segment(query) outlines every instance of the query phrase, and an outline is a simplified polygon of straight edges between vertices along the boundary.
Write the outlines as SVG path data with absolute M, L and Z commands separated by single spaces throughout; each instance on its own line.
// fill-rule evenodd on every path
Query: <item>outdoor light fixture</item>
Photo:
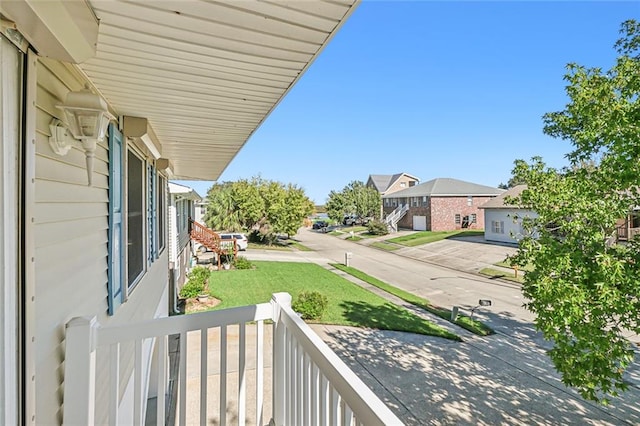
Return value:
M 64 103 L 56 106 L 63 110 L 66 120 L 66 125 L 55 118 L 50 125 L 51 135 L 49 142 L 52 149 L 58 155 L 66 155 L 73 144 L 73 140 L 80 140 L 86 156 L 86 163 L 88 178 L 88 186 L 92 185 L 93 161 L 96 147 L 98 142 L 104 140 L 109 122 L 114 118 L 109 112 L 105 101 L 98 95 L 93 93 L 86 87 L 79 91 L 68 93 Z

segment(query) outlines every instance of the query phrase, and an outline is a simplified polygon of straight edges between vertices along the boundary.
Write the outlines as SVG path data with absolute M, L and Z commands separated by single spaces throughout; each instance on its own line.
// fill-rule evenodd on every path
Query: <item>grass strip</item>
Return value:
M 272 245 L 261 243 L 249 242 L 248 247 L 250 249 L 266 250 L 283 251 L 292 251 L 290 250 L 292 249 L 285 245 L 277 244 L 270 244 Z
M 348 267 L 342 264 L 332 263 L 332 266 L 393 295 L 409 303 L 419 307 L 444 319 L 451 322 L 451 310 L 432 305 L 428 300 L 393 286 L 352 267 Z M 459 314 L 455 324 L 477 335 L 484 336 L 495 333 L 490 327 L 483 323 L 463 314 Z
M 348 226 L 350 227 L 345 227 L 341 228 L 341 231 L 346 233 L 351 232 L 352 232 L 356 233 L 366 231 L 368 228 L 364 226 Z
M 426 244 L 454 237 L 475 236 L 484 235 L 484 231 L 472 230 L 460 230 L 456 231 L 422 231 L 411 234 L 389 239 L 386 241 L 410 247 Z
M 522 284 L 524 281 L 522 273 L 517 277 L 512 273 L 506 272 L 501 270 L 497 270 L 492 268 L 484 268 L 478 272 L 481 274 L 487 276 L 493 279 L 498 278 L 507 280 Z
M 289 292 L 294 301 L 302 291 L 316 291 L 326 296 L 329 302 L 327 309 L 318 323 L 362 327 L 409 332 L 446 338 L 460 341 L 460 337 L 404 308 L 394 305 L 383 298 L 313 263 L 254 261 L 256 268 L 251 270 L 212 271 L 209 281 L 210 294 L 222 301 L 214 309 L 221 309 L 239 306 L 252 305 L 269 301 L 274 292 Z
M 392 251 L 400 249 L 401 247 L 395 244 L 391 244 L 384 241 L 378 241 L 370 244 L 369 246 L 388 251 Z
M 291 240 L 291 242 L 289 245 L 289 247 L 293 247 L 300 251 L 303 251 L 308 252 L 313 251 L 312 249 L 306 246 L 295 240 Z
M 498 262 L 493 265 L 504 267 L 511 269 L 513 269 L 513 267 L 512 263 L 506 260 L 500 262 Z M 527 264 L 526 266 L 522 267 L 519 268 L 519 270 L 527 272 L 529 272 L 533 271 L 533 265 L 531 264 Z

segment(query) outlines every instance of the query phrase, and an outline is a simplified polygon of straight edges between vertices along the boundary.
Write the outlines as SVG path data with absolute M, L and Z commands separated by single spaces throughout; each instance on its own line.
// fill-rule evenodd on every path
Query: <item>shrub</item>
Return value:
M 204 289 L 204 283 L 201 283 L 194 281 L 189 280 L 181 289 L 179 294 L 181 298 L 194 298 L 201 294 Z
M 188 280 L 182 288 L 179 294 L 181 298 L 193 298 L 204 292 L 207 280 L 210 276 L 210 272 L 208 268 L 202 267 L 195 267 L 188 273 L 187 278 Z
M 238 256 L 235 261 L 235 268 L 238 269 L 253 269 L 253 265 L 247 258 L 242 256 Z
M 387 235 L 389 232 L 387 224 L 379 220 L 372 220 L 367 224 L 367 228 L 369 233 L 375 235 Z
M 327 297 L 320 293 L 315 291 L 313 292 L 304 292 L 300 293 L 292 305 L 293 310 L 299 313 L 302 318 L 306 320 L 319 320 L 326 310 L 328 303 Z
M 208 279 L 211 273 L 209 269 L 205 267 L 199 266 L 194 268 L 188 273 L 187 277 L 189 281 L 196 281 L 204 285 L 204 281 Z

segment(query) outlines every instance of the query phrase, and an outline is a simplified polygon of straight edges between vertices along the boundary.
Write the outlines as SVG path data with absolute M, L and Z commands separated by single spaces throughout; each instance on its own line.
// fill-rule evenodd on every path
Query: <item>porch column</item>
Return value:
M 272 295 L 271 303 L 273 308 L 273 322 L 274 326 L 273 335 L 273 358 L 272 362 L 273 378 L 273 391 L 272 395 L 273 407 L 273 421 L 276 426 L 281 426 L 285 424 L 285 411 L 286 407 L 285 392 L 285 359 L 286 331 L 286 327 L 280 320 L 281 310 L 280 306 L 291 306 L 291 295 L 287 293 L 276 293 Z
M 99 325 L 96 318 L 77 317 L 70 320 L 66 326 L 65 368 L 64 377 L 63 421 L 64 425 L 95 425 L 95 395 L 96 331 Z

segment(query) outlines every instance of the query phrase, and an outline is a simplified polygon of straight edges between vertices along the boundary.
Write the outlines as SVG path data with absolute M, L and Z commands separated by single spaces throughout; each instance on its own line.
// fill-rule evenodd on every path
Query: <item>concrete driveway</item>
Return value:
M 421 248 L 404 249 L 390 253 L 309 230 L 301 230 L 296 238 L 315 251 L 284 253 L 249 250 L 245 255 L 251 259 L 277 259 L 315 262 L 326 267 L 328 263 L 343 262 L 345 253 L 352 253 L 351 266 L 403 289 L 427 298 L 436 304 L 449 307 L 455 305 L 468 309 L 476 306 L 479 298 L 489 298 L 494 302 L 491 307 L 477 311 L 476 315 L 495 329 L 498 334 L 482 338 L 463 333 L 466 341 L 458 343 L 436 338 L 405 333 L 326 326 L 314 327 L 324 339 L 395 412 L 408 425 L 426 425 L 528 424 L 532 425 L 585 424 L 603 425 L 640 424 L 640 367 L 635 363 L 627 378 L 631 386 L 627 393 L 607 407 L 585 401 L 575 392 L 562 384 L 545 352 L 550 346 L 533 327 L 531 313 L 524 309 L 519 285 L 492 280 L 467 272 L 501 260 L 516 248 L 450 240 L 436 246 L 430 244 Z

